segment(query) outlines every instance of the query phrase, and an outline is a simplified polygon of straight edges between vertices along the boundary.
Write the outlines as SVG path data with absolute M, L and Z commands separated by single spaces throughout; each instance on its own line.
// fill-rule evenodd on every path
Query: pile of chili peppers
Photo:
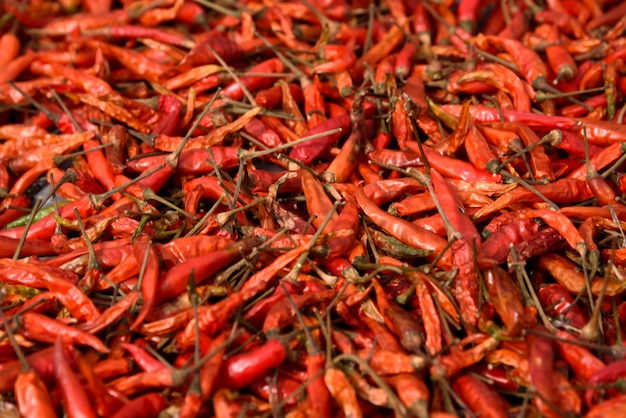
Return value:
M 626 3 L 612 0 L 493 1 L 361 0 L 194 0 L 4 0 L 0 20 L 0 407 L 24 416 L 113 417 L 216 416 L 355 417 L 546 416 L 622 417 L 625 411 L 626 239 L 625 175 Z

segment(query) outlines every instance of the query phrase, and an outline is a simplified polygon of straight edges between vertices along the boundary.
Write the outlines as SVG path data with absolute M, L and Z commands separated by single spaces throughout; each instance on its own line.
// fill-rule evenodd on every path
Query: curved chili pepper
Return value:
M 106 353 L 110 351 L 98 338 L 91 334 L 69 326 L 43 315 L 32 312 L 23 314 L 21 319 L 23 328 L 23 332 L 26 337 L 38 341 L 52 343 L 57 339 L 57 336 L 61 336 L 65 342 L 72 344 L 88 345 L 98 352 Z
M 414 248 L 432 251 L 435 255 L 441 253 L 446 246 L 446 240 L 424 229 L 418 227 L 409 222 L 394 216 L 382 210 L 367 197 L 364 192 L 362 187 L 357 187 L 355 194 L 356 199 L 361 209 L 372 221 L 388 233 L 404 243 Z M 439 259 L 439 263 L 443 266 L 450 265 L 450 256 L 447 252 Z

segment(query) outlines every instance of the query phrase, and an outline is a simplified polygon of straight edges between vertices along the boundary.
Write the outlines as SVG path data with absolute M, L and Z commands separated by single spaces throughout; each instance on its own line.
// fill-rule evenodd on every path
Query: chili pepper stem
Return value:
M 154 134 L 145 134 L 130 128 L 127 128 L 126 131 L 132 136 L 138 139 L 146 144 L 150 146 L 154 146 L 154 139 L 158 135 Z M 95 124 L 108 127 L 112 127 L 115 125 L 106 121 L 91 118 L 89 121 Z M 96 150 L 95 146 L 92 150 Z M 110 145 L 106 144 L 105 147 Z
M 240 19 L 241 17 L 241 13 L 224 7 L 215 2 L 206 0 L 194 0 L 195 2 L 200 4 L 221 14 L 234 17 Z
M 77 121 L 74 116 L 69 110 L 63 101 L 55 90 L 52 90 L 52 92 L 53 96 L 65 114 L 67 115 L 77 132 L 81 133 L 84 132 L 84 131 Z
M 38 198 L 35 203 L 31 212 L 31 214 L 25 226 L 24 232 L 20 238 L 20 240 L 13 256 L 13 260 L 17 260 L 19 257 L 27 237 L 28 231 L 33 223 L 34 218 L 37 212 L 40 208 L 42 204 L 41 198 Z
M 184 210 L 185 209 L 180 208 L 167 200 L 158 195 L 150 188 L 146 188 L 143 192 L 143 199 L 147 201 L 150 200 L 154 200 L 168 207 L 186 217 L 192 220 L 197 220 L 196 216 L 193 215 Z
M 605 294 L 608 283 L 612 262 L 609 260 L 609 268 L 606 269 L 604 276 L 601 290 L 599 295 L 596 300 L 592 310 L 592 316 L 582 329 L 581 332 L 581 337 L 586 340 L 591 341 L 596 341 L 600 338 L 601 326 L 600 316 L 601 314 L 601 307 Z
M 74 212 L 76 217 L 76 220 L 88 250 L 89 256 L 89 263 L 87 268 L 96 270 L 100 272 L 100 266 L 97 260 L 96 254 L 94 250 L 93 245 L 86 231 L 78 210 L 77 208 L 74 208 Z
M 314 339 L 308 326 L 304 320 L 303 316 L 283 282 L 281 282 L 280 285 L 287 299 L 291 305 L 294 310 L 296 317 L 300 323 L 302 327 L 308 343 L 307 350 L 309 355 L 310 355 L 322 352 L 320 347 L 316 344 Z
M 545 93 L 542 91 L 538 91 L 536 95 L 536 100 L 539 101 L 548 100 L 567 97 L 568 96 L 573 96 L 587 94 L 595 93 L 604 91 L 607 88 L 603 86 L 602 87 L 592 88 L 584 90 L 581 90 L 566 92 Z
M 518 183 L 523 186 L 536 195 L 549 205 L 549 208 L 552 210 L 558 211 L 559 207 L 540 192 L 535 188 L 528 182 L 518 177 L 512 175 L 505 171 L 501 171 L 500 174 L 504 177 Z
M 59 120 L 59 116 L 53 113 L 43 105 L 36 101 L 28 94 L 21 89 L 12 81 L 8 81 L 8 83 L 11 87 L 17 91 L 36 108 L 43 113 L 57 126 Z
M 556 334 L 557 330 L 552 324 L 544 311 L 535 291 L 531 281 L 524 267 L 526 263 L 523 261 L 519 261 L 517 254 L 513 245 L 509 244 L 510 251 L 513 262 L 510 265 L 514 268 L 520 282 L 524 282 L 526 286 L 525 286 L 529 294 L 545 327 L 552 332 Z
M 303 89 L 311 83 L 311 80 L 305 76 L 303 72 L 281 53 L 275 45 L 270 42 L 262 35 L 255 30 L 255 35 L 264 42 L 270 50 L 272 50 L 276 56 L 280 59 L 283 64 L 292 71 L 295 76 L 299 79 L 301 84 L 301 88 Z M 302 0 L 305 5 L 304 1 L 306 0 Z
M 75 151 L 77 152 L 61 155 L 55 155 L 53 158 L 54 163 L 58 166 L 62 164 L 66 160 L 71 159 L 75 157 L 84 155 L 88 153 L 107 148 L 112 146 L 112 144 L 100 144 L 102 145 L 97 145 L 87 150 Z
M 519 150 L 500 163 L 498 164 L 496 160 L 491 161 L 486 165 L 487 170 L 493 174 L 499 174 L 507 165 L 511 164 L 514 160 L 523 155 L 528 153 L 538 146 L 547 143 L 554 147 L 562 141 L 562 133 L 558 130 L 552 130 L 538 141 L 534 142 L 527 146 Z
M 532 84 L 534 89 L 540 90 L 547 91 L 554 94 L 560 94 L 561 92 L 553 86 L 543 77 L 539 77 L 534 80 Z M 565 95 L 564 98 L 574 104 L 581 106 L 587 110 L 591 112 L 594 108 L 585 103 L 577 99 L 570 95 Z
M 209 47 L 209 50 L 220 64 L 239 85 L 242 89 L 243 93 L 250 103 L 255 107 L 257 107 L 256 101 L 246 86 L 242 83 L 240 79 L 232 70 L 226 63 L 222 58 L 213 48 Z
M 240 207 L 234 209 L 227 212 L 223 212 L 219 214 L 215 217 L 217 223 L 222 227 L 229 221 L 232 216 L 238 213 L 244 212 L 266 201 L 267 199 L 266 197 L 262 197 L 250 203 Z
M 283 144 L 276 147 L 260 151 L 255 151 L 253 152 L 245 150 L 241 150 L 240 157 L 241 159 L 248 160 L 275 153 L 277 151 L 281 151 L 290 148 L 294 146 L 317 138 L 339 133 L 343 130 L 340 128 L 337 128 L 322 132 L 308 136 L 303 137 L 295 141 Z
M 193 236 L 203 228 L 206 226 L 206 223 L 216 210 L 217 210 L 224 200 L 224 196 L 222 194 L 217 200 L 209 210 L 198 222 L 185 236 L 186 237 Z
M 89 194 L 89 198 L 92 204 L 96 208 L 100 208 L 104 203 L 108 199 L 115 194 L 123 191 L 130 186 L 137 183 L 153 174 L 162 169 L 166 167 L 166 163 L 164 163 L 150 170 L 143 173 L 139 176 L 127 182 L 104 193 L 95 195 L 93 194 Z
M 615 170 L 623 164 L 626 159 L 626 143 L 622 143 L 621 147 L 622 155 L 615 162 L 615 163 L 602 173 L 601 176 L 604 179 L 606 179 L 613 174 Z
M 14 333 L 7 321 L 3 309 L 0 309 L 0 318 L 5 329 L 5 335 L 9 339 L 22 368 L 23 372 L 30 370 L 30 366 L 14 335 Z M 0 295 L 0 300 L 4 298 L 4 291 Z

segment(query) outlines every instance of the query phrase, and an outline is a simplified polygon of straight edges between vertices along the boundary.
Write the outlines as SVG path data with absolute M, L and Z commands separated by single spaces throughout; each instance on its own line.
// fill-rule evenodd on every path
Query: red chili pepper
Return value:
M 507 416 L 507 411 L 510 407 L 507 402 L 499 393 L 482 381 L 469 374 L 464 374 L 455 378 L 451 386 L 455 391 L 463 400 L 472 412 L 479 413 L 485 417 L 496 418 L 502 418 Z
M 36 351 L 26 357 L 29 366 L 43 384 L 52 384 L 54 381 L 54 362 L 52 358 L 53 354 L 52 347 Z M 13 389 L 16 384 L 18 377 L 23 374 L 22 365 L 19 360 L 5 361 L 0 366 L 0 390 L 9 391 Z
M 117 411 L 111 418 L 122 418 L 131 416 L 139 418 L 150 418 L 155 417 L 168 405 L 165 399 L 161 394 L 155 393 L 150 393 L 136 397 Z
M 356 199 L 361 209 L 373 222 L 395 238 L 412 247 L 418 249 L 422 249 L 431 251 L 435 254 L 441 253 L 446 246 L 446 240 L 428 231 L 418 227 L 409 222 L 394 216 L 382 210 L 367 197 L 364 192 L 362 187 L 357 187 L 355 194 Z M 449 253 L 445 253 L 438 261 L 443 266 L 450 265 L 450 257 Z
M 71 350 L 73 359 L 86 382 L 86 391 L 89 397 L 91 403 L 95 411 L 98 416 L 110 416 L 122 407 L 123 401 L 109 393 L 106 386 L 102 380 L 95 372 L 90 361 L 74 349 Z
M 621 416 L 623 410 L 626 405 L 626 395 L 621 395 L 614 398 L 605 401 L 595 406 L 588 411 L 585 417 L 590 418 L 617 418 Z
M 237 354 L 226 359 L 223 364 L 220 375 L 220 380 L 224 387 L 236 389 L 244 387 L 269 370 L 281 365 L 286 358 L 287 354 L 287 348 L 281 340 L 274 338 L 267 340 L 264 344 L 244 353 Z
M 143 274 L 141 278 L 142 307 L 130 329 L 135 329 L 141 325 L 153 307 L 156 297 L 160 271 L 157 253 L 151 244 L 150 238 L 145 235 L 140 235 L 133 245 L 133 253 L 137 262 L 143 268 Z
M 72 369 L 64 348 L 62 340 L 63 337 L 59 335 L 56 339 L 54 346 L 54 353 L 55 373 L 57 385 L 60 390 L 66 414 L 71 418 L 86 417 L 96 417 L 89 400 L 89 398 L 78 378 Z
M 20 373 L 15 382 L 14 391 L 15 396 L 20 415 L 25 418 L 50 417 L 57 416 L 54 406 L 49 394 L 48 390 L 35 371 L 30 370 Z
M 364 143 L 364 123 L 363 102 L 365 98 L 365 91 L 360 91 L 353 100 L 352 109 L 350 116 L 351 124 L 351 133 L 341 149 L 339 154 L 335 157 L 323 175 L 328 181 L 335 183 L 341 183 L 347 180 L 356 166 L 361 155 Z
M 431 165 L 439 170 L 441 174 L 448 178 L 470 181 L 502 182 L 501 175 L 493 175 L 485 170 L 476 169 L 471 163 L 443 156 L 435 152 L 426 146 L 422 147 L 426 157 Z M 407 147 L 416 153 L 420 152 L 416 142 L 407 142 Z
M 295 309 L 299 309 L 308 304 L 323 302 L 328 301 L 333 297 L 334 291 L 327 290 L 321 292 L 311 293 L 307 293 L 299 295 L 291 295 L 291 298 L 287 298 L 282 299 L 272 306 L 264 320 L 262 329 L 267 334 L 271 334 L 276 332 L 293 321 L 295 314 Z
M 587 323 L 587 320 L 580 309 L 578 305 L 571 305 L 575 301 L 570 294 L 559 284 L 552 283 L 539 289 L 538 295 L 542 304 L 546 310 L 549 306 L 550 308 L 549 314 L 554 315 L 563 316 L 565 322 L 575 328 L 580 329 Z
M 86 157 L 92 172 L 98 181 L 104 186 L 107 191 L 115 187 L 115 175 L 112 170 L 107 161 L 102 150 L 98 149 L 93 150 L 92 148 L 97 147 L 101 145 L 97 140 L 88 140 L 83 145 L 83 147 L 86 152 Z
M 507 272 L 499 267 L 495 266 L 486 271 L 485 279 L 489 292 L 490 297 L 495 309 L 505 326 L 507 335 L 517 335 L 520 331 L 522 326 L 528 326 L 525 313 L 525 308 L 522 301 L 522 295 L 519 288 Z
M 203 256 L 189 258 L 185 264 L 181 264 L 171 268 L 160 280 L 156 292 L 156 299 L 157 303 L 172 299 L 184 291 L 191 274 L 193 275 L 196 284 L 200 284 L 222 268 L 242 257 L 242 255 L 263 242 L 263 237 L 256 236 L 247 238 L 225 248 Z
M 244 314 L 244 319 L 254 325 L 258 327 L 262 326 L 263 322 L 272 308 L 274 306 L 286 297 L 285 291 L 282 287 L 277 287 L 272 294 L 256 304 Z M 290 294 L 296 295 L 300 289 L 300 288 L 290 282 L 284 282 L 285 287 Z
M 560 339 L 555 340 L 556 346 L 560 354 L 572 368 L 578 377 L 579 376 L 588 381 L 595 375 L 605 368 L 605 364 L 586 348 L 574 343 L 571 344 L 562 340 L 577 340 L 572 335 L 565 331 L 559 331 L 557 335 Z
M 347 133 L 351 125 L 351 118 L 347 115 L 329 119 L 318 125 L 306 133 L 305 137 L 307 137 L 338 129 L 342 131 L 318 137 L 294 146 L 290 152 L 289 157 L 300 161 L 305 164 L 310 164 L 322 153 Z
M 282 90 L 280 86 L 274 86 L 258 91 L 255 96 L 255 99 L 258 105 L 264 108 L 275 108 L 282 105 Z M 299 85 L 290 82 L 288 85 L 292 96 L 296 103 L 301 103 L 304 101 L 304 97 L 302 89 Z
M 539 192 L 555 203 L 571 203 L 592 198 L 593 195 L 587 186 L 585 181 L 570 179 L 559 179 L 554 182 L 547 184 L 539 184 L 534 186 L 535 190 Z M 539 197 L 529 190 L 518 186 L 516 189 L 501 196 L 493 203 L 482 208 L 474 214 L 474 218 L 480 218 L 504 209 L 517 202 L 534 203 L 540 201 Z
M 239 77 L 240 84 L 234 80 L 221 91 L 221 95 L 234 100 L 241 100 L 244 96 L 242 86 L 246 87 L 251 93 L 261 90 L 273 84 L 274 80 L 272 77 L 262 76 L 243 76 Z M 251 67 L 247 70 L 252 73 L 265 73 L 269 74 L 282 72 L 284 68 L 282 62 L 277 58 L 273 58 Z
M 20 278 L 30 281 L 34 281 L 34 285 L 39 284 L 48 289 L 70 312 L 75 317 L 80 320 L 95 320 L 100 314 L 91 300 L 83 293 L 68 279 L 67 281 L 68 273 L 56 268 L 47 266 L 42 264 L 38 265 L 31 263 L 27 264 L 21 261 L 6 258 L 0 260 L 2 273 L 3 276 L 9 279 L 11 275 L 18 275 L 14 278 L 19 282 Z
M 505 121 L 521 123 L 532 128 L 551 129 L 572 129 L 576 123 L 573 119 L 557 116 L 549 116 L 526 112 L 504 109 L 502 109 L 501 114 Z M 484 106 L 470 106 L 470 111 L 475 122 L 480 123 L 496 122 L 500 121 L 500 115 L 495 109 Z M 458 117 L 461 110 L 461 105 L 443 105 L 442 108 L 448 112 Z
M 158 98 L 157 105 L 160 111 L 164 114 L 152 131 L 152 133 L 156 135 L 160 134 L 173 135 L 177 134 L 177 129 L 179 125 L 181 108 L 182 107 L 179 101 L 172 95 L 160 95 Z
M 22 320 L 23 332 L 26 337 L 36 341 L 52 343 L 56 340 L 57 336 L 61 336 L 66 343 L 73 344 L 77 344 L 90 346 L 95 350 L 106 354 L 109 350 L 98 338 L 91 334 L 64 324 L 46 316 L 31 312 L 23 314 L 21 320 Z

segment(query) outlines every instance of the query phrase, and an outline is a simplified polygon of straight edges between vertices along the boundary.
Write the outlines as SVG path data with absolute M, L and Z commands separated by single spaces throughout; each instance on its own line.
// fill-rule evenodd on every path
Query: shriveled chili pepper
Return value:
M 594 197 L 584 181 L 571 179 L 558 179 L 557 181 L 547 184 L 539 184 L 534 186 L 535 190 L 539 192 L 547 198 L 556 203 L 568 203 L 588 199 Z M 522 202 L 532 203 L 541 201 L 539 197 L 531 191 L 525 188 L 518 187 L 514 190 L 503 195 L 492 204 L 484 207 L 474 214 L 474 218 L 480 218 L 506 208 L 513 203 Z
M 482 381 L 469 374 L 463 374 L 455 378 L 452 384 L 452 387 L 468 406 L 473 411 L 479 412 L 484 416 L 493 418 L 500 417 L 507 417 L 506 411 L 509 407 L 505 399 L 501 396 L 492 388 Z
M 333 397 L 339 404 L 346 415 L 355 418 L 363 416 L 357 401 L 356 393 L 350 382 L 344 373 L 340 369 L 334 368 L 330 368 L 325 371 L 324 380 L 328 389 Z
M 11 274 L 11 270 L 16 269 L 28 272 L 35 280 L 39 280 L 70 312 L 74 316 L 80 320 L 95 320 L 100 314 L 92 301 L 69 281 L 61 275 L 54 268 L 42 265 L 38 266 L 33 264 L 25 264 L 21 261 L 8 259 L 2 259 L 2 270 L 4 274 Z
M 64 324 L 48 317 L 37 313 L 27 312 L 21 318 L 24 335 L 37 341 L 46 342 L 50 343 L 56 340 L 57 336 L 61 336 L 66 343 L 87 345 L 100 352 L 107 353 L 109 350 L 98 338 L 93 335 Z
M 574 299 L 561 285 L 552 283 L 539 289 L 538 294 L 540 300 L 545 309 L 550 308 L 548 313 L 553 314 L 562 315 L 566 323 L 577 329 L 581 329 L 587 322 L 587 321 L 578 305 L 573 305 Z
M 549 272 L 555 279 L 560 284 L 570 292 L 575 294 L 585 289 L 586 281 L 583 273 L 577 269 L 577 265 L 565 258 L 557 254 L 550 253 L 544 255 L 539 258 L 539 267 Z M 610 296 L 622 293 L 624 289 L 623 283 L 612 278 L 607 281 L 606 295 Z M 599 295 L 603 286 L 601 277 L 596 276 L 595 278 L 590 278 L 591 282 L 591 294 Z
M 409 222 L 403 220 L 387 213 L 382 210 L 370 200 L 365 195 L 362 187 L 357 187 L 355 194 L 356 199 L 360 207 L 369 218 L 388 233 L 406 244 L 414 248 L 432 251 L 437 255 L 446 247 L 446 241 L 442 238 L 428 231 L 418 227 Z M 439 263 L 445 265 L 449 263 L 449 255 L 445 254 L 440 259 Z
M 537 400 L 539 410 L 545 410 L 550 408 L 550 404 L 556 404 L 556 392 L 554 386 L 554 382 L 550 375 L 553 373 L 554 351 L 552 341 L 544 336 L 532 333 L 527 336 L 526 340 L 528 345 L 529 359 L 529 374 L 532 385 L 536 388 L 539 395 Z M 542 326 L 536 326 L 532 329 L 545 330 Z
M 600 403 L 589 410 L 585 416 L 585 417 L 590 418 L 611 417 L 611 418 L 620 416 L 621 412 L 624 407 L 626 400 L 626 395 L 621 395 Z

